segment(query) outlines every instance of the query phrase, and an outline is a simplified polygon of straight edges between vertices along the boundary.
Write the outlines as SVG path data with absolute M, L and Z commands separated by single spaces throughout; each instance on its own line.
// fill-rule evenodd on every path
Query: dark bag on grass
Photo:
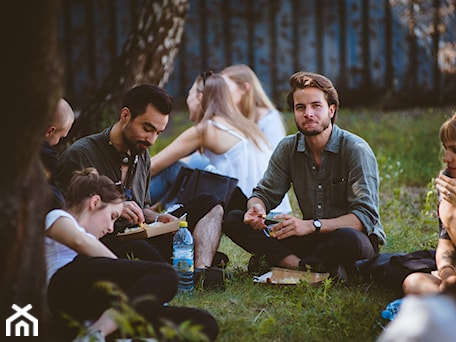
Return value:
M 238 183 L 238 179 L 218 174 L 204 170 L 181 167 L 174 183 L 161 201 L 160 201 L 164 208 L 167 208 L 169 205 L 179 203 L 188 203 L 198 195 L 204 193 L 212 194 L 218 196 L 220 200 L 228 203 L 231 196 Z
M 405 278 L 410 274 L 416 272 L 422 272 L 429 273 L 436 269 L 435 256 L 435 250 L 422 250 L 409 253 L 389 253 L 379 254 L 373 258 L 357 261 L 355 265 L 356 265 L 360 275 L 363 277 L 371 279 L 375 282 L 399 294 L 403 295 L 402 284 Z

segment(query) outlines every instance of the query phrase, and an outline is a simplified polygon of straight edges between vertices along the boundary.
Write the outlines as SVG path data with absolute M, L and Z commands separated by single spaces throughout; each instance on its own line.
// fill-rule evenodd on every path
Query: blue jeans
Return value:
M 166 193 L 170 189 L 176 178 L 179 171 L 182 166 L 188 166 L 184 163 L 179 161 L 164 169 L 157 174 L 151 177 L 149 188 L 149 192 L 151 199 L 151 203 L 154 204 L 158 202 Z
M 196 152 L 192 154 L 189 161 L 188 162 L 188 166 L 194 169 L 199 169 L 204 170 L 210 163 L 208 158 L 202 155 L 198 152 Z

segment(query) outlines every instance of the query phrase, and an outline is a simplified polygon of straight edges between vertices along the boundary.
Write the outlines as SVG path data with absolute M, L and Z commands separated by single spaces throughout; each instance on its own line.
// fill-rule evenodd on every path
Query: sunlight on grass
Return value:
M 371 341 L 375 341 L 386 322 L 380 315 L 386 304 L 395 299 L 395 294 L 369 283 L 349 286 L 329 283 L 314 288 L 301 284 L 294 286 L 255 284 L 251 276 L 247 274 L 246 268 L 250 255 L 237 246 L 226 237 L 222 237 L 220 249 L 230 257 L 227 272 L 231 275 L 225 292 L 218 292 L 197 290 L 194 297 L 189 299 L 176 298 L 173 303 L 199 307 L 209 311 L 217 318 L 221 330 L 218 341 Z M 382 112 L 363 109 L 357 110 L 341 110 L 338 125 L 363 137 L 371 146 L 378 159 L 381 180 L 380 187 L 380 203 L 381 219 L 387 235 L 387 245 L 382 247 L 381 252 L 407 252 L 415 250 L 435 248 L 438 228 L 436 212 L 437 202 L 433 179 L 443 167 L 438 132 L 440 125 L 452 112 L 453 108 L 436 108 Z M 293 115 L 287 112 L 285 116 L 290 134 L 295 132 Z M 290 191 L 294 212 L 299 217 L 299 211 L 294 194 Z M 177 134 L 179 130 L 174 125 L 173 133 Z M 161 141 L 161 146 L 165 146 L 169 141 Z

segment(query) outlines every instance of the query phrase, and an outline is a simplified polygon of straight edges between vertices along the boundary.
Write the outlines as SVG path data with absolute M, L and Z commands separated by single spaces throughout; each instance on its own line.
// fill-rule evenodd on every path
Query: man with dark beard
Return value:
M 75 142 L 62 156 L 57 169 L 56 180 L 64 195 L 74 171 L 92 167 L 96 168 L 100 174 L 110 178 L 123 189 L 125 199 L 121 218 L 117 220 L 114 233 L 106 236 L 102 240 L 110 249 L 120 257 L 131 257 L 145 260 L 169 262 L 172 255 L 172 234 L 167 234 L 146 240 L 119 241 L 115 234 L 128 226 L 136 226 L 140 223 L 161 222 L 171 222 L 186 212 L 189 227 L 193 234 L 195 249 L 195 268 L 210 267 L 220 242 L 222 217 L 224 213 L 220 200 L 215 196 L 203 194 L 173 212 L 164 214 L 154 210 L 148 192 L 151 164 L 148 149 L 166 128 L 172 108 L 172 97 L 163 89 L 154 85 L 146 84 L 135 87 L 127 92 L 124 97 L 119 120 L 112 126 L 99 133 L 84 137 Z
M 299 132 L 283 139 L 274 151 L 267 169 L 248 201 L 246 212 L 234 211 L 228 213 L 223 225 L 223 231 L 235 242 L 253 255 L 249 263 L 249 272 L 260 273 L 259 265 L 274 266 L 326 272 L 343 280 L 347 280 L 356 260 L 374 257 L 378 252 L 378 245 L 385 243 L 385 236 L 379 217 L 379 177 L 376 159 L 369 145 L 361 138 L 335 125 L 339 103 L 338 93 L 329 79 L 321 75 L 307 72 L 297 72 L 288 80 L 291 88 L 286 99 L 295 116 L 295 121 Z M 273 218 L 280 221 L 264 233 L 266 214 L 280 202 L 292 184 L 303 218 L 282 214 Z

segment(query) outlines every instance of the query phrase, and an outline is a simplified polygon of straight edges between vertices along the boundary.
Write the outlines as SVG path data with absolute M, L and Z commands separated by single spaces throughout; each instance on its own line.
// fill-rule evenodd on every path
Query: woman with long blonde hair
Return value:
M 244 116 L 257 124 L 260 129 L 267 138 L 272 149 L 276 147 L 279 141 L 286 136 L 286 128 L 281 114 L 268 97 L 260 81 L 254 71 L 248 66 L 244 64 L 236 64 L 224 68 L 221 73 L 228 85 L 234 101 Z
M 188 94 L 187 103 L 190 113 L 190 120 L 196 124 L 183 132 L 168 146 L 151 158 L 151 175 L 154 175 L 172 164 L 198 150 L 210 160 L 220 174 L 239 179 L 238 185 L 246 197 L 250 195 L 252 190 L 261 178 L 266 167 L 271 153 L 267 140 L 256 125 L 242 115 L 231 97 L 228 86 L 220 74 L 205 73 L 197 77 Z

